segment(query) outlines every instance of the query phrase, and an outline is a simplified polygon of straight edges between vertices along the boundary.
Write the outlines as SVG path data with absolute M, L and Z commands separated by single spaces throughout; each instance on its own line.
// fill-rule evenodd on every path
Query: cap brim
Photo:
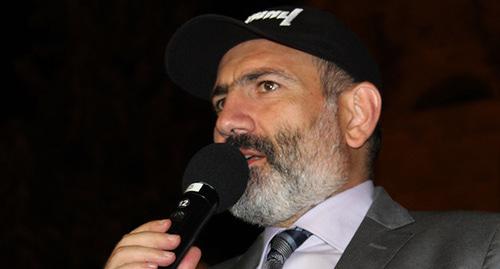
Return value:
M 189 21 L 180 28 L 177 31 L 171 39 L 166 50 L 165 60 L 167 72 L 172 80 L 183 89 L 198 97 L 205 99 L 209 99 L 211 94 L 211 90 L 214 85 L 219 62 L 225 53 L 230 49 L 240 43 L 245 41 L 262 37 L 271 38 L 264 33 L 253 27 L 235 19 L 219 15 L 214 15 L 210 14 L 197 17 Z

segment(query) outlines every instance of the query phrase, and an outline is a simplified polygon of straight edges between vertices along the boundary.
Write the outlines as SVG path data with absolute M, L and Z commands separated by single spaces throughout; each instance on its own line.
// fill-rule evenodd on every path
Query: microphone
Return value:
M 173 269 L 177 267 L 189 248 L 193 243 L 203 227 L 214 213 L 219 213 L 234 205 L 242 195 L 246 188 L 249 176 L 249 170 L 247 161 L 238 149 L 228 144 L 215 143 L 204 147 L 195 154 L 189 162 L 184 173 L 183 180 L 183 187 L 185 191 L 182 198 L 179 202 L 177 207 L 170 215 L 173 224 L 167 233 L 180 235 L 181 239 L 180 245 L 174 250 L 176 257 L 174 263 L 165 268 Z

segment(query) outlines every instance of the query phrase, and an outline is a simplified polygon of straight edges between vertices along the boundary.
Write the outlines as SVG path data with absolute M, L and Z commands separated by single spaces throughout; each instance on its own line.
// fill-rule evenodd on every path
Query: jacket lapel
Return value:
M 379 269 L 384 268 L 399 250 L 409 241 L 413 234 L 405 229 L 398 229 L 415 222 L 405 209 L 391 199 L 383 188 L 377 187 L 374 196 L 374 201 L 371 207 L 359 228 L 335 268 L 362 268 Z

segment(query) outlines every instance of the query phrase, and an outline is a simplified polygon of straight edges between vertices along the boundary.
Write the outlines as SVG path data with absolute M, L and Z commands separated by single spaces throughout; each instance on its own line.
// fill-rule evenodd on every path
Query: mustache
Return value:
M 258 136 L 246 134 L 237 135 L 231 136 L 226 139 L 226 143 L 232 146 L 239 148 L 244 148 L 253 149 L 260 152 L 264 154 L 270 164 L 274 163 L 276 155 L 276 149 L 272 142 L 269 138 Z
M 268 163 L 273 169 L 285 177 L 290 177 L 293 169 L 289 167 L 291 163 L 293 163 L 301 159 L 301 152 L 298 148 L 300 143 L 303 138 L 299 131 L 292 131 L 289 129 L 283 129 L 273 136 L 275 143 L 269 137 L 247 134 L 240 134 L 231 136 L 226 139 L 226 143 L 232 146 L 239 148 L 253 149 L 265 155 Z

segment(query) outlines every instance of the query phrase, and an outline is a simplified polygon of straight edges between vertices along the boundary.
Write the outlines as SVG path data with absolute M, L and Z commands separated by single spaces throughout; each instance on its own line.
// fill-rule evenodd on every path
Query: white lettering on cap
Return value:
M 264 11 L 258 12 L 251 15 L 245 20 L 245 23 L 249 23 L 255 20 L 266 19 L 282 19 L 282 22 L 278 25 L 283 26 L 290 26 L 292 21 L 304 10 L 300 8 L 295 8 L 292 12 L 279 10 Z

